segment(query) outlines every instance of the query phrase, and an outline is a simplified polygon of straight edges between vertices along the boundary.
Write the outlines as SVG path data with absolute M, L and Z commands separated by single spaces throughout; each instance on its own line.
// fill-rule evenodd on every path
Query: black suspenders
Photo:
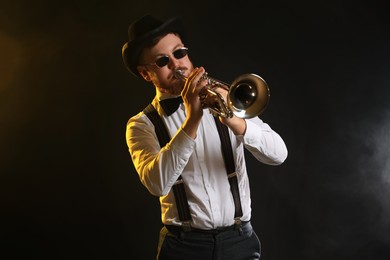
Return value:
M 185 226 L 189 226 L 190 221 L 192 220 L 189 208 L 187 197 L 185 191 L 184 183 L 182 179 L 181 174 L 178 179 L 173 186 L 173 190 L 175 199 L 177 206 L 179 217 L 179 219 L 183 222 Z M 163 122 L 158 113 L 151 103 L 144 110 L 144 112 L 149 118 L 155 126 L 155 132 L 158 138 L 161 147 L 163 147 L 170 141 L 170 137 L 168 132 Z
M 234 159 L 232 149 L 230 138 L 227 126 L 223 125 L 219 120 L 219 118 L 214 116 L 214 117 L 221 141 L 222 147 L 222 151 L 225 164 L 227 172 L 228 179 L 230 184 L 230 188 L 233 196 L 235 207 L 235 215 L 234 217 L 236 224 L 241 224 L 241 220 L 239 219 L 243 216 L 239 192 L 237 176 L 235 169 Z
M 219 134 L 222 146 L 222 152 L 232 193 L 235 206 L 235 224 L 242 224 L 240 219 L 243 215 L 239 193 L 238 183 L 231 144 L 229 135 L 228 128 L 220 122 L 218 118 L 214 117 Z M 173 186 L 174 195 L 178 210 L 179 218 L 183 223 L 183 228 L 187 228 L 190 229 L 190 221 L 192 220 L 185 190 L 184 183 L 181 176 L 180 176 Z M 163 147 L 170 141 L 170 136 L 163 122 L 158 113 L 151 103 L 144 110 L 144 112 L 152 122 L 155 127 L 160 146 Z

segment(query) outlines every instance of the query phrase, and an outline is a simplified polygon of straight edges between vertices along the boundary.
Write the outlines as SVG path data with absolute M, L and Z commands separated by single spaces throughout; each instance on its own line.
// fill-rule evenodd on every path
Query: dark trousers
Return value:
M 188 232 L 172 227 L 163 227 L 160 232 L 160 237 L 159 242 L 157 259 L 160 260 L 251 260 L 260 259 L 261 244 L 249 221 L 238 228 L 233 228 L 223 231 L 208 232 L 192 231 Z

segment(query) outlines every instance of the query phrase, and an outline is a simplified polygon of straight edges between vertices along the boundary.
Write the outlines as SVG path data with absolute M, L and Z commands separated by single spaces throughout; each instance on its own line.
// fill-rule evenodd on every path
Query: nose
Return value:
M 169 61 L 168 65 L 171 69 L 174 68 L 178 67 L 180 63 L 179 59 L 177 59 L 171 54 L 169 57 Z

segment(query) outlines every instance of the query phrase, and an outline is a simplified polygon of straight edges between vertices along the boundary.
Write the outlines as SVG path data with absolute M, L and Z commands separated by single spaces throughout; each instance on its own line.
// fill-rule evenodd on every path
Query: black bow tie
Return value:
M 181 96 L 177 96 L 179 97 L 164 99 L 159 102 L 161 106 L 165 112 L 167 116 L 169 116 L 173 113 L 178 109 L 180 105 L 183 101 Z

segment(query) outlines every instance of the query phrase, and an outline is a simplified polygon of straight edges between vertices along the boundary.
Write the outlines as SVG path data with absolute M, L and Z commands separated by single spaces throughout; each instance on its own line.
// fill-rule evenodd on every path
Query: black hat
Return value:
M 168 33 L 178 33 L 183 41 L 184 33 L 184 29 L 182 24 L 180 20 L 175 17 L 163 22 L 150 15 L 146 15 L 141 18 L 135 21 L 129 26 L 128 31 L 128 42 L 125 43 L 122 48 L 122 57 L 125 65 L 130 72 L 136 76 L 141 77 L 137 70 L 138 60 L 140 54 L 145 45 L 151 42 L 155 38 L 161 35 Z

